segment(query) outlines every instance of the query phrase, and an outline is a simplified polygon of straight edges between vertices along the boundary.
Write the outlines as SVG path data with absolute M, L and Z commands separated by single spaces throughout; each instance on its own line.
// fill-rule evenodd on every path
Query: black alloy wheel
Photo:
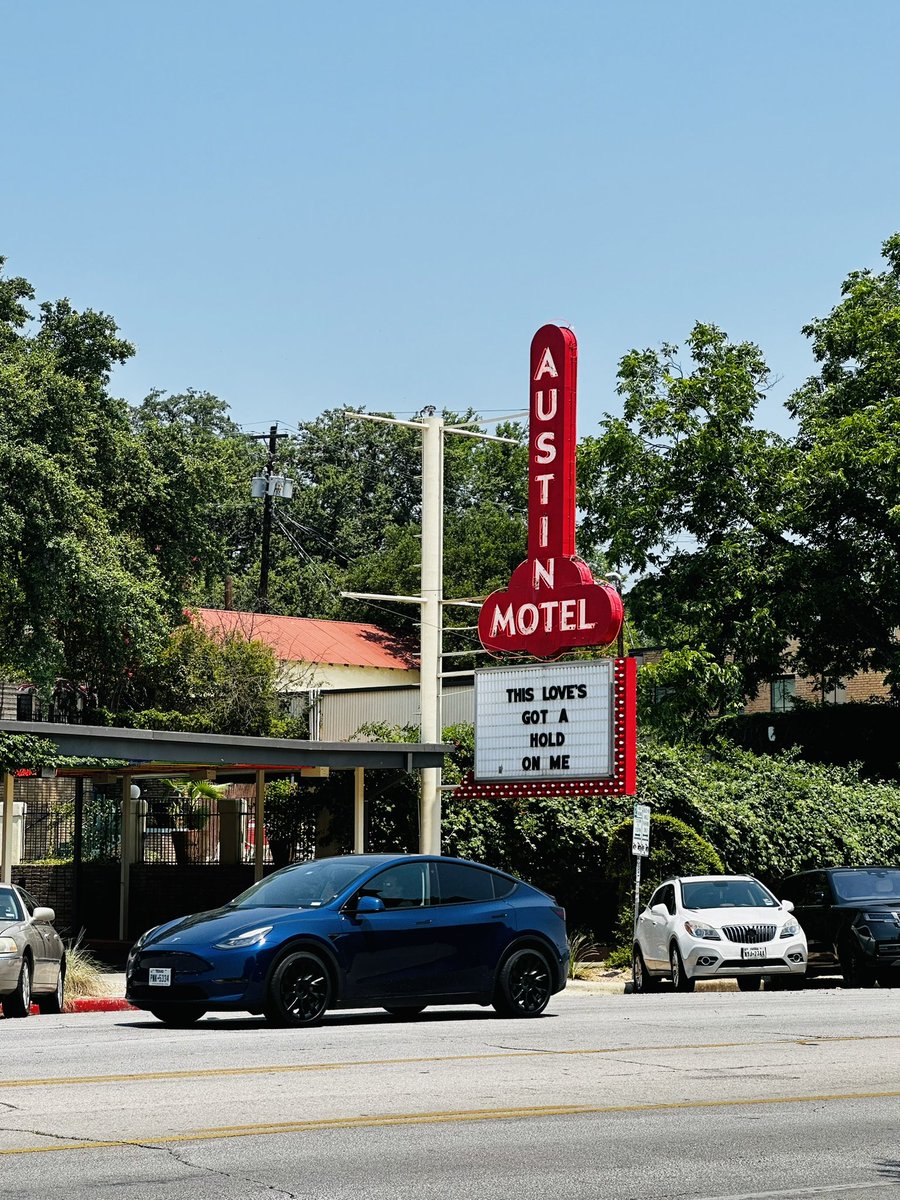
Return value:
M 844 986 L 850 988 L 871 988 L 875 986 L 876 980 L 875 966 L 869 962 L 856 946 L 850 944 L 845 947 L 840 959 Z
M 65 964 L 63 960 L 60 964 L 56 989 L 52 993 L 36 996 L 35 1000 L 42 1015 L 60 1015 L 64 1009 Z
M 6 1018 L 26 1018 L 30 1015 L 32 988 L 31 962 L 27 955 L 24 958 L 15 990 L 3 999 L 3 1010 Z
M 310 951 L 300 950 L 288 954 L 278 963 L 272 975 L 268 988 L 264 1015 L 271 1024 L 282 1026 L 308 1026 L 319 1022 L 327 1008 L 331 997 L 331 985 L 328 970 L 319 957 Z
M 694 991 L 695 981 L 687 975 L 677 944 L 673 942 L 670 951 L 670 965 L 673 988 L 676 992 L 688 993 Z
M 519 1018 L 536 1017 L 545 1009 L 553 992 L 552 970 L 547 959 L 539 950 L 529 947 L 514 951 L 504 963 L 498 975 L 493 1006 L 500 1016 Z
M 635 945 L 633 950 L 632 973 L 632 994 L 644 994 L 659 991 L 658 980 L 649 973 L 639 946 Z
M 184 1028 L 193 1025 L 205 1015 L 206 1010 L 196 1005 L 184 1003 L 164 1003 L 156 1005 L 148 1010 L 157 1019 L 167 1025 L 178 1028 Z
M 746 975 L 737 977 L 737 981 L 738 989 L 743 992 L 756 992 L 760 990 L 762 979 L 761 975 Z
M 403 1019 L 410 1019 L 419 1016 L 425 1009 L 427 1005 L 411 1005 L 409 1006 L 384 1006 L 384 1011 L 393 1016 Z

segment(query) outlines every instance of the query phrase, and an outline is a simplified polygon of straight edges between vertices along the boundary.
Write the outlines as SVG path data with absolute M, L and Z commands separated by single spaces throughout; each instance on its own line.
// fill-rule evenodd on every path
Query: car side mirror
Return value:
M 784 910 L 789 913 L 793 913 L 795 906 L 793 902 L 789 900 L 782 900 L 781 905 Z
M 650 911 L 651 915 L 665 919 L 669 917 L 669 912 L 665 905 L 659 904 L 651 906 Z
M 355 909 L 352 910 L 355 915 L 363 915 L 377 912 L 384 911 L 385 907 L 384 902 L 378 897 L 367 895 L 362 895 L 357 899 Z
M 55 910 L 49 907 L 36 907 L 32 915 L 32 920 L 34 923 L 51 924 L 55 921 Z

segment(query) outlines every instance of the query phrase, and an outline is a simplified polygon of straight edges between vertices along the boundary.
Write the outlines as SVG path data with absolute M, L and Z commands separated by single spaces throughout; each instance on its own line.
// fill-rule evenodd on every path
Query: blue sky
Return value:
M 763 406 L 761 423 L 787 429 L 781 402 L 813 368 L 801 325 L 833 307 L 847 271 L 878 264 L 881 241 L 900 228 L 900 72 L 900 3 L 606 3 L 491 0 L 235 3 L 225 0 L 6 3 L 0 5 L 4 126 L 0 164 L 0 253 L 46 297 L 111 312 L 139 352 L 113 379 L 114 390 L 135 403 L 150 389 L 204 388 L 221 395 L 246 427 L 296 423 L 345 403 L 409 413 L 426 404 L 500 412 L 526 408 L 529 339 L 547 320 L 573 326 L 580 348 L 579 433 L 590 433 L 603 411 L 617 411 L 615 363 L 628 348 L 683 340 L 695 319 L 709 320 L 761 346 L 778 381 Z

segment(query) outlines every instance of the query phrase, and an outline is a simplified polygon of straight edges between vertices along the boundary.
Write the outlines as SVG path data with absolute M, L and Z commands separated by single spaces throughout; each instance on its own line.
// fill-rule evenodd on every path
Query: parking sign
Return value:
M 650 806 L 636 803 L 633 810 L 633 835 L 632 852 L 634 856 L 645 857 L 649 855 L 650 841 L 650 819 L 651 811 Z

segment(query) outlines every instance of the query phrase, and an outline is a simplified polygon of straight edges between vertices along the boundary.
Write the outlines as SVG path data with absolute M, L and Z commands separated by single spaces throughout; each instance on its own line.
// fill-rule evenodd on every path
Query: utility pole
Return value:
M 268 440 L 268 451 L 264 475 L 255 477 L 252 495 L 263 497 L 263 505 L 260 570 L 256 612 L 268 612 L 268 586 L 272 515 L 272 507 L 276 492 L 273 482 L 273 475 L 278 441 L 288 435 L 278 433 L 277 423 L 271 426 L 269 434 L 251 435 L 256 440 Z M 282 487 L 278 494 L 287 497 L 291 493 Z

